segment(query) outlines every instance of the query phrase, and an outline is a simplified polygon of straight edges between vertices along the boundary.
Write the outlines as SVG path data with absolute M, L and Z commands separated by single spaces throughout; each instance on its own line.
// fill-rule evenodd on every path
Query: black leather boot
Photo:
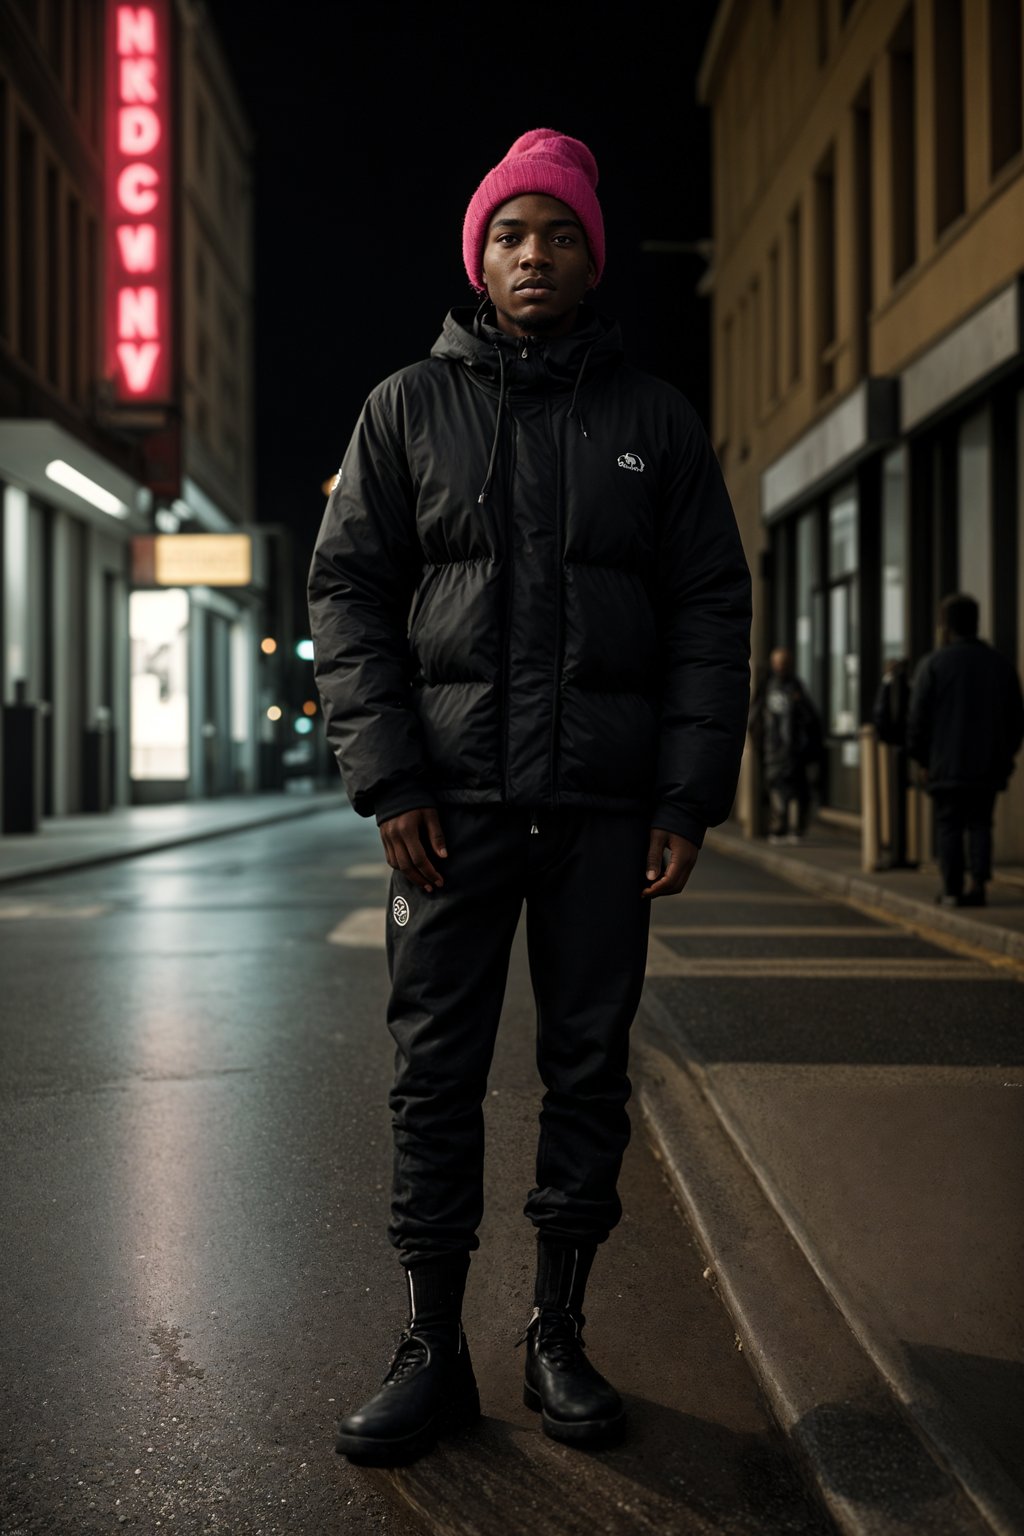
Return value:
M 359 1464 L 385 1466 L 405 1464 L 421 1456 L 441 1434 L 474 1422 L 480 1415 L 479 1395 L 466 1339 L 461 1323 L 461 1305 L 469 1255 L 457 1254 L 406 1267 L 410 1315 L 381 1387 L 365 1404 L 339 1421 L 335 1449 Z
M 624 1434 L 626 1413 L 620 1395 L 586 1358 L 582 1330 L 586 1320 L 582 1308 L 583 1296 L 596 1245 L 554 1244 L 543 1240 L 538 1242 L 538 1272 L 533 1314 L 519 1343 L 527 1343 L 524 1391 L 524 1404 L 542 1415 L 542 1429 L 551 1438 L 570 1445 L 594 1447 L 612 1444 Z

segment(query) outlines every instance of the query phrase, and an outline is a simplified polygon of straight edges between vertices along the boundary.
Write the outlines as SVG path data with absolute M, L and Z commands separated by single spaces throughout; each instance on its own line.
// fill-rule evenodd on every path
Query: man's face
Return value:
M 784 679 L 789 676 L 792 666 L 792 658 L 789 652 L 782 648 L 777 648 L 771 652 L 770 661 L 772 672 L 778 677 Z
M 498 325 L 506 334 L 525 336 L 567 334 L 574 326 L 580 301 L 597 279 L 583 229 L 572 210 L 562 202 L 544 194 L 524 194 L 502 205 L 491 218 L 483 250 L 483 273 L 486 290 L 496 309 Z

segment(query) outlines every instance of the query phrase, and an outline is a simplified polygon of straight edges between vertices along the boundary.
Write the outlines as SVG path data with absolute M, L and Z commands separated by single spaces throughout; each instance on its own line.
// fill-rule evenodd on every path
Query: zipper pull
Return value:
M 539 835 L 539 828 L 535 820 L 531 821 L 530 834 L 532 835 Z
M 524 346 L 521 352 L 520 356 L 524 360 L 528 358 L 528 349 Z

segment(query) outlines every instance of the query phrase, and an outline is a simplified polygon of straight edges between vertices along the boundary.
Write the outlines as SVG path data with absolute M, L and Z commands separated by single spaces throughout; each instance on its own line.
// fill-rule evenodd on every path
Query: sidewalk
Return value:
M 929 864 L 918 869 L 865 873 L 860 867 L 860 847 L 858 842 L 815 823 L 801 844 L 774 846 L 763 840 L 748 840 L 730 826 L 712 830 L 707 837 L 708 847 L 755 865 L 814 892 L 856 902 L 955 939 L 1024 961 L 1024 870 L 1017 868 L 998 869 L 988 892 L 989 905 L 984 908 L 952 909 L 936 906 L 934 898 L 941 883 L 937 868 Z
M 926 1530 L 949 1536 L 1024 1533 L 1024 1203 L 1020 1198 L 1024 1157 L 1024 894 L 1009 879 L 993 883 L 989 909 L 949 910 L 934 906 L 935 871 L 862 874 L 858 846 L 821 830 L 798 847 L 747 843 L 729 829 L 709 835 L 709 849 L 752 867 L 731 879 L 748 892 L 742 933 L 767 935 L 732 941 L 732 955 L 760 953 L 766 963 L 737 960 L 735 979 L 647 981 L 638 1054 L 640 1102 L 648 1131 L 698 1237 L 712 1285 L 793 1449 L 840 1529 L 850 1536 L 888 1536 Z M 861 975 L 810 981 L 806 959 L 786 973 L 785 955 L 814 954 L 811 941 L 776 939 L 789 912 L 798 933 L 819 925 L 848 947 L 904 954 L 906 969 L 865 958 Z M 711 904 L 693 922 L 699 935 L 715 915 Z M 804 891 L 803 898 L 776 888 L 772 875 Z M 651 934 L 673 919 L 659 911 Z
M 341 789 L 306 793 L 277 793 L 181 802 L 165 805 L 118 808 L 108 813 L 47 819 L 38 834 L 0 836 L 0 883 L 10 883 L 118 860 L 311 814 L 347 805 Z

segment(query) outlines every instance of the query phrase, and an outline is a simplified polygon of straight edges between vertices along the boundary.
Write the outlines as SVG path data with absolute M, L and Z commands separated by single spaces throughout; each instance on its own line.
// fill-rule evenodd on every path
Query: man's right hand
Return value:
M 381 823 L 379 829 L 389 866 L 400 871 L 427 893 L 444 884 L 443 878 L 429 857 L 430 850 L 440 858 L 448 857 L 437 809 L 430 807 L 423 807 L 404 812 Z

